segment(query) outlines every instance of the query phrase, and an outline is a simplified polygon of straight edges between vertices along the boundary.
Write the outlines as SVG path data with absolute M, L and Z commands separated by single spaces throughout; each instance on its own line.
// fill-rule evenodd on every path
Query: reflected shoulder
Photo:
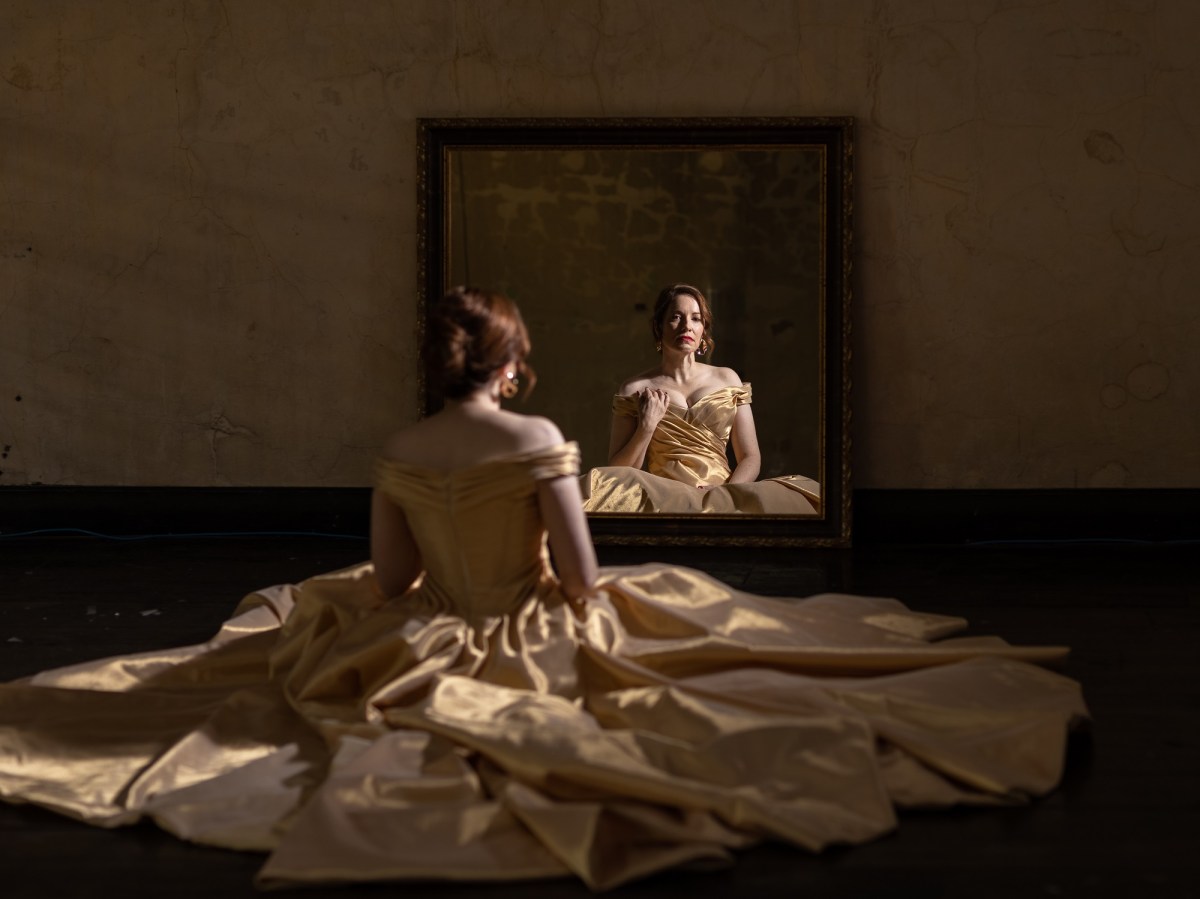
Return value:
M 638 393 L 651 384 L 651 379 L 659 373 L 657 369 L 653 369 L 633 376 L 622 382 L 616 393 L 621 396 L 630 396 Z
M 732 368 L 713 366 L 714 370 L 714 379 L 719 381 L 723 386 L 740 387 L 744 383 L 738 373 Z

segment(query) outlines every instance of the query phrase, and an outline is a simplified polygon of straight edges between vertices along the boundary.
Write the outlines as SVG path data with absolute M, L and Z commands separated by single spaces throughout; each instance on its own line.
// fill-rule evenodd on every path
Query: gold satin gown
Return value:
M 538 479 L 578 475 L 578 448 L 567 444 L 451 472 L 381 461 L 377 483 L 404 510 L 423 555 L 425 574 L 404 596 L 382 597 L 368 564 L 249 594 L 209 643 L 73 665 L 0 686 L 0 792 L 9 801 L 35 803 L 95 824 L 111 827 L 148 817 L 183 839 L 269 854 L 258 876 L 261 885 L 419 878 L 504 879 L 576 876 L 600 890 L 677 864 L 728 860 L 731 851 L 767 837 L 810 849 L 872 839 L 896 826 L 896 808 L 1020 802 L 1051 790 L 1060 779 L 1067 728 L 1087 715 L 1077 683 L 1034 664 L 1062 658 L 1064 647 L 1016 648 L 996 638 L 944 639 L 965 622 L 911 611 L 894 600 L 831 594 L 787 601 L 742 593 L 695 570 L 660 564 L 604 569 L 592 595 L 565 599 L 550 568 L 537 501 Z
M 795 474 L 748 483 L 726 484 L 731 473 L 726 454 L 737 406 L 751 403 L 751 384 L 720 388 L 700 398 L 689 407 L 671 404 L 656 429 L 648 446 L 645 471 L 627 466 L 605 466 L 592 469 L 580 479 L 586 512 L 695 514 L 700 513 L 742 513 L 776 515 L 815 515 L 820 513 L 820 487 L 815 480 Z M 614 414 L 636 419 L 638 415 L 638 396 L 616 396 L 612 406 Z M 705 484 L 709 489 L 696 489 Z

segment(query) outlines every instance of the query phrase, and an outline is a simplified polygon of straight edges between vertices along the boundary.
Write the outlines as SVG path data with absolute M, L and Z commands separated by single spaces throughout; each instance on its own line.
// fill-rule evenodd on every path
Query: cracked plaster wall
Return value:
M 371 453 L 390 429 L 416 417 L 414 120 L 419 116 L 856 115 L 855 483 L 864 487 L 1200 487 L 1200 312 L 1200 76 L 1195 58 L 1200 6 L 1185 0 L 826 0 L 822 2 L 660 2 L 406 0 L 387 3 L 8 0 L 0 19 L 0 484 L 353 485 L 367 483 Z

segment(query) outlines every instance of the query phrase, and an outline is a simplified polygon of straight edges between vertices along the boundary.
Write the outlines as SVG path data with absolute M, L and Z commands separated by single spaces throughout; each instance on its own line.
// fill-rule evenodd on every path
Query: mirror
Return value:
M 511 407 L 551 418 L 581 447 L 583 471 L 606 465 L 614 394 L 622 381 L 659 363 L 648 321 L 657 295 L 665 285 L 682 282 L 697 286 L 710 301 L 716 350 L 706 361 L 733 369 L 752 386 L 752 411 L 762 458 L 759 480 L 799 474 L 819 484 L 820 498 L 802 511 L 761 513 L 597 512 L 588 515 L 596 543 L 642 543 L 845 546 L 850 538 L 849 362 L 852 118 L 725 119 L 421 119 L 418 124 L 418 253 L 422 311 L 450 286 L 465 283 L 502 290 L 518 303 L 529 328 L 538 383 L 528 401 Z M 441 404 L 421 375 L 420 389 L 426 414 Z

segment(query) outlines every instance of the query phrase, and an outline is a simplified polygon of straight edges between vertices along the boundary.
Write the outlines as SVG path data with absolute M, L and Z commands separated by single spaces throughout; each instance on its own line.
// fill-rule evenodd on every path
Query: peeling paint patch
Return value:
M 1102 405 L 1109 409 L 1116 409 L 1122 406 L 1127 402 L 1128 396 L 1128 392 L 1124 386 L 1117 384 L 1107 384 L 1101 389 L 1100 398 Z
M 1129 391 L 1135 398 L 1145 401 L 1149 401 L 1165 394 L 1168 390 L 1170 382 L 1170 372 L 1164 365 L 1152 362 L 1147 362 L 1136 367 L 1129 372 L 1126 382 Z
M 34 86 L 32 73 L 28 66 L 22 63 L 18 63 L 11 67 L 6 80 L 17 89 L 27 91 L 32 90 Z
M 1111 133 L 1093 130 L 1089 132 L 1084 141 L 1084 147 L 1088 156 L 1106 165 L 1122 163 L 1126 157 L 1122 146 Z
M 214 465 L 217 461 L 218 443 L 222 438 L 237 437 L 256 439 L 257 435 L 251 429 L 236 425 L 231 422 L 222 413 L 216 413 L 207 426 L 209 434 L 210 452 Z

